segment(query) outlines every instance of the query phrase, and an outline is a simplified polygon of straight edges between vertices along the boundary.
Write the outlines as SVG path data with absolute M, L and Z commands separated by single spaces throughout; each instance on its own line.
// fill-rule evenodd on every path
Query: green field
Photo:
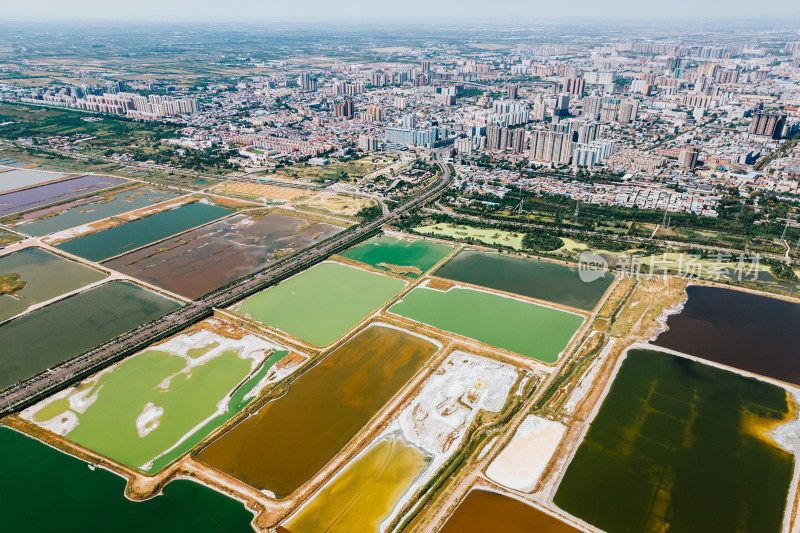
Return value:
M 418 286 L 388 310 L 393 313 L 500 348 L 548 363 L 554 363 L 583 322 L 583 316 L 495 294 L 471 289 L 453 287 L 446 292 Z
M 336 340 L 403 289 L 404 283 L 400 280 L 336 263 L 326 262 L 318 265 L 275 286 L 246 299 L 237 310 L 242 314 L 260 322 L 276 328 L 317 346 L 324 346 Z
M 788 393 L 780 387 L 670 354 L 648 350 L 631 350 L 622 365 L 605 400 L 563 478 L 554 499 L 555 504 L 569 513 L 609 533 L 660 531 L 679 533 L 779 532 L 793 472 L 794 456 L 774 443 L 770 435 L 773 429 L 795 417 L 788 405 Z
M 441 237 L 448 237 L 456 240 L 467 241 L 472 240 L 486 244 L 513 248 L 518 250 L 522 249 L 522 241 L 525 234 L 494 229 L 480 229 L 465 225 L 457 225 L 444 223 L 425 226 L 413 227 L 413 231 L 417 233 Z
M 427 271 L 447 256 L 454 248 L 448 245 L 424 240 L 404 240 L 384 235 L 380 235 L 354 247 L 342 253 L 342 256 L 361 262 L 380 269 L 389 271 L 415 278 Z
M 375 170 L 379 167 L 373 162 L 370 157 L 344 162 L 335 161 L 327 165 L 318 165 L 298 164 L 276 170 L 275 176 L 286 179 L 303 179 L 324 182 L 328 180 L 336 182 L 341 181 L 349 182 L 354 181 Z

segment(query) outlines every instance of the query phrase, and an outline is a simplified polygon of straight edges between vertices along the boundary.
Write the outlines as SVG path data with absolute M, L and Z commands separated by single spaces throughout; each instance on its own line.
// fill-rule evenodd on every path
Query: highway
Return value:
M 102 369 L 111 364 L 183 329 L 189 325 L 213 314 L 214 309 L 226 307 L 291 275 L 307 268 L 367 237 L 378 232 L 381 227 L 407 212 L 420 206 L 446 189 L 452 178 L 449 167 L 438 155 L 437 162 L 443 171 L 439 180 L 414 198 L 370 221 L 350 228 L 332 237 L 283 260 L 261 271 L 239 280 L 182 307 L 156 320 L 143 325 L 94 349 L 0 392 L 0 417 L 16 412 Z

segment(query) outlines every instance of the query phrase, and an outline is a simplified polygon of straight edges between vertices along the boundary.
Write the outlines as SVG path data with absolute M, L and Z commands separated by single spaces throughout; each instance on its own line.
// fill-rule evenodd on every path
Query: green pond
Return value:
M 670 354 L 647 350 L 630 350 L 605 400 L 565 474 L 553 500 L 560 508 L 609 533 L 664 531 L 679 533 L 780 532 L 786 500 L 793 472 L 794 456 L 777 446 L 768 435 L 769 431 L 791 416 L 786 391 L 780 387 Z
M 85 224 L 148 206 L 155 203 L 175 198 L 177 194 L 167 191 L 145 188 L 136 189 L 114 194 L 114 200 L 107 200 L 101 199 L 69 208 L 55 215 L 19 226 L 17 230 L 33 236 L 40 236 Z
M 124 497 L 125 479 L 100 468 L 90 469 L 86 463 L 52 448 L 40 442 L 8 428 L 0 428 L 0 503 L 3 531 L 14 532 L 53 531 L 68 533 L 85 533 L 91 531 L 112 531 L 116 533 L 165 532 L 220 533 L 253 531 L 251 526 L 252 514 L 239 502 L 191 481 L 179 480 L 168 483 L 161 495 L 142 502 L 134 502 Z
M 327 262 L 320 264 L 247 299 L 238 307 L 238 312 L 317 346 L 324 346 L 339 338 L 363 319 L 380 307 L 403 289 L 404 283 L 398 279 L 336 263 Z
M 465 250 L 436 271 L 436 276 L 471 284 L 523 295 L 585 310 L 593 310 L 613 281 L 614 276 L 608 273 L 602 278 L 587 283 L 580 279 L 577 268 L 549 262 L 532 260 L 495 253 L 472 250 Z
M 25 311 L 30 307 L 105 278 L 106 274 L 38 248 L 28 248 L 0 257 L 0 274 L 19 274 L 19 281 L 27 282 L 25 286 L 11 295 L 0 295 L 0 322 Z
M 199 202 L 195 202 L 177 208 L 164 211 L 114 227 L 73 239 L 57 245 L 57 247 L 69 253 L 94 261 L 102 261 L 195 227 L 229 215 L 233 212 L 224 208 Z
M 470 289 L 454 287 L 447 291 L 419 287 L 406 294 L 402 300 L 391 307 L 390 312 L 454 333 L 477 340 L 489 345 L 507 350 L 548 363 L 554 363 L 584 321 L 582 316 L 496 294 Z
M 369 448 L 364 454 L 353 461 L 331 482 L 322 489 L 314 498 L 283 526 L 285 530 L 294 533 L 310 533 L 325 532 L 330 533 L 360 531 L 378 531 L 380 523 L 387 518 L 396 504 L 418 475 L 424 471 L 428 463 L 420 451 L 404 443 L 401 437 L 394 436 L 382 439 Z
M 0 375 L 0 390 L 78 355 L 144 323 L 163 315 L 179 307 L 179 303 L 126 282 L 110 282 L 66 298 L 0 325 L 0 364 L 2 368 Z
M 81 413 L 71 409 L 60 400 L 57 406 L 49 405 L 34 416 L 41 423 L 67 414 L 78 419 L 78 426 L 66 433 L 66 437 L 74 442 L 123 464 L 151 473 L 155 472 L 186 453 L 198 442 L 241 410 L 252 398 L 245 401 L 244 396 L 253 389 L 270 368 L 289 352 L 274 353 L 263 367 L 241 386 L 226 411 L 203 423 L 218 410 L 216 405 L 248 378 L 252 360 L 240 358 L 239 350 L 226 350 L 202 364 L 189 366 L 186 359 L 157 349 L 151 349 L 129 358 L 109 371 L 72 389 L 70 397 L 80 394 L 89 397 L 97 396 L 96 400 Z M 148 404 L 164 410 L 158 419 L 158 425 L 144 436 L 139 434 L 136 422 Z M 178 444 L 185 435 L 190 438 Z M 200 424 L 200 430 L 191 431 Z
M 367 241 L 344 252 L 341 255 L 350 259 L 361 262 L 380 269 L 389 271 L 415 278 L 426 272 L 447 256 L 454 248 L 453 246 L 422 240 L 404 240 L 384 235 L 380 235 Z

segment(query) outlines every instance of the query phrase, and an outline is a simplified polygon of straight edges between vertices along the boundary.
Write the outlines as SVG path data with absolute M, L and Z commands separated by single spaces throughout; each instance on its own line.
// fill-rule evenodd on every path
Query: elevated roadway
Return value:
M 293 274 L 305 269 L 346 248 L 380 231 L 381 227 L 407 212 L 420 206 L 445 190 L 452 178 L 449 166 L 438 157 L 437 162 L 443 171 L 440 178 L 414 198 L 370 221 L 350 228 L 332 237 L 283 260 L 263 270 L 234 282 L 149 323 L 145 324 L 102 345 L 0 392 L 0 417 L 18 411 L 146 347 L 154 342 L 167 337 L 213 314 L 214 309 L 228 306 Z

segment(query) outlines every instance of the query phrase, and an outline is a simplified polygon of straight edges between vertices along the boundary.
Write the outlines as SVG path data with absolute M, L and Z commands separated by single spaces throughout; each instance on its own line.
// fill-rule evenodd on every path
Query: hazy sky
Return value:
M 0 12 L 3 18 L 15 20 L 84 20 L 222 22 L 236 21 L 267 22 L 322 20 L 349 21 L 381 21 L 454 18 L 484 19 L 503 17 L 532 21 L 550 18 L 600 17 L 604 19 L 625 18 L 688 18 L 699 17 L 737 19 L 761 18 L 800 19 L 800 0 L 516 0 L 219 0 L 133 0 L 122 2 L 115 0 L 0 0 Z

